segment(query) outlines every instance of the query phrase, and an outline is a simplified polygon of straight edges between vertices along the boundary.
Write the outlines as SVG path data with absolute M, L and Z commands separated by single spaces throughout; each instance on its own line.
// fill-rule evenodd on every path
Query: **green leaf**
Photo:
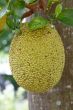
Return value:
M 52 4 L 60 1 L 61 0 L 48 0 L 48 6 Z
M 62 4 L 58 4 L 56 7 L 55 12 L 55 16 L 58 17 L 62 10 Z
M 0 0 L 0 7 L 4 7 L 6 5 L 7 1 L 5 0 Z
M 25 2 L 22 0 L 16 0 L 13 5 L 14 5 L 15 8 L 17 8 L 21 9 L 25 7 Z
M 7 24 L 11 29 L 15 30 L 15 29 L 20 27 L 20 21 L 19 17 L 11 14 L 7 16 L 6 22 Z
M 9 5 L 8 9 L 10 13 L 15 14 L 13 15 L 17 16 L 21 18 L 25 10 L 25 4 L 24 0 L 14 0 L 10 2 Z
M 41 28 L 42 28 L 48 24 L 48 20 L 40 16 L 33 18 L 28 24 L 29 29 L 31 30 L 35 30 Z
M 38 0 L 24 0 L 25 2 L 30 4 L 36 2 Z
M 8 46 L 9 46 L 12 39 L 13 35 L 12 31 L 9 29 L 2 29 L 4 30 L 0 31 L 0 51 L 3 50 Z
M 49 4 L 53 1 L 52 0 L 48 0 L 48 5 L 51 5 Z
M 62 10 L 62 11 L 58 17 L 57 19 L 67 25 L 72 26 L 73 26 L 73 9 L 66 9 Z

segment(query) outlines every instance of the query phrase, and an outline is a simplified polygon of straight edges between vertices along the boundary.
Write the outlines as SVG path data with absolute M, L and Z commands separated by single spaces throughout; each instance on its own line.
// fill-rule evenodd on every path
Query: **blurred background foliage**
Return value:
M 25 90 L 20 87 L 18 89 L 15 94 L 14 89 L 12 85 L 8 85 L 8 87 L 7 85 L 5 90 L 2 91 L 4 92 L 0 92 L 0 110 L 28 110 L 28 103 L 27 98 L 24 98 L 24 97 L 26 94 Z
M 9 64 L 9 60 L 8 53 L 7 52 L 3 52 L 1 49 L 0 56 L 0 110 L 28 110 L 28 105 L 27 94 L 26 90 L 22 89 L 24 88 L 19 87 L 19 86 L 14 79 L 11 73 Z M 9 48 L 8 46 L 7 48 Z
M 26 13 L 25 5 L 24 7 L 25 3 L 24 0 L 0 0 L 0 20 L 3 16 L 7 16 L 5 25 L 4 26 L 2 30 L 0 30 L 0 110 L 28 110 L 28 106 L 27 93 L 24 89 L 18 86 L 18 84 L 17 84 L 12 76 L 12 74 L 10 70 L 9 61 L 9 50 L 12 38 L 13 38 L 16 31 L 16 34 L 19 30 L 21 20 L 21 16 L 22 16 L 25 11 Z

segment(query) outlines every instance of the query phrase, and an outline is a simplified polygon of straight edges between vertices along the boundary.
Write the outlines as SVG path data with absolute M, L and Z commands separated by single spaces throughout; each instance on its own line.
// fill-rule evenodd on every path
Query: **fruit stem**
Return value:
M 22 18 L 21 19 L 31 16 L 32 14 L 37 12 L 44 16 L 46 15 L 47 6 L 48 2 L 47 4 L 48 0 L 38 0 L 38 1 L 32 4 L 29 4 L 25 3 L 25 7 L 29 9 L 29 11 L 23 14 Z

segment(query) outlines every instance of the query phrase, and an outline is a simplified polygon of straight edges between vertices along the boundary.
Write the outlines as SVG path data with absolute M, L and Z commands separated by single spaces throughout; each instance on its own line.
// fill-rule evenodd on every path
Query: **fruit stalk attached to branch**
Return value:
M 38 0 L 38 1 L 32 4 L 29 4 L 25 3 L 25 7 L 29 9 L 29 11 L 23 14 L 22 19 L 26 17 L 28 17 L 34 13 L 38 12 L 39 13 L 41 14 L 42 12 L 44 16 L 47 8 L 47 0 L 43 1 L 45 0 Z

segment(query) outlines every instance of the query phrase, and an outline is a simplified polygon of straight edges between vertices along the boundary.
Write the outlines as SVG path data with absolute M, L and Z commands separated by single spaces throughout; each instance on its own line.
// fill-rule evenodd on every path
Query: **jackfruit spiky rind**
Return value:
M 10 53 L 9 59 L 12 72 L 15 79 L 19 85 L 28 90 L 32 92 L 41 93 L 45 92 L 47 91 L 58 83 L 62 75 L 63 70 L 64 68 L 65 60 L 65 56 L 64 47 L 61 38 L 55 28 L 52 28 L 51 25 L 44 27 L 41 29 L 40 29 L 33 31 L 29 31 L 27 27 L 24 24 L 21 29 L 21 35 L 17 35 L 16 38 L 15 36 L 11 44 Z

